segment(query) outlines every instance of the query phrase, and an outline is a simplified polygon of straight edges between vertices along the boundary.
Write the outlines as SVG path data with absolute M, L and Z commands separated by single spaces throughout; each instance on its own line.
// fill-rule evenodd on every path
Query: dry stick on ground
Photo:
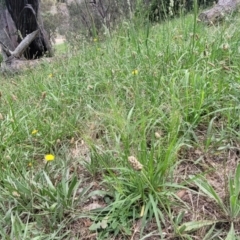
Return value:
M 237 9 L 240 5 L 240 0 L 219 0 L 217 4 L 214 5 L 211 9 L 204 11 L 199 15 L 199 19 L 203 22 L 209 24 L 213 24 L 221 20 L 225 17 L 226 14 L 230 14 L 236 11 Z
M 24 52 L 28 47 L 34 39 L 35 39 L 39 32 L 39 30 L 37 30 L 33 32 L 25 37 L 17 47 L 14 51 L 12 51 L 6 47 L 3 43 L 0 42 L 1 47 L 2 49 L 3 61 L 1 64 L 1 68 L 3 71 L 7 71 L 14 72 L 18 71 L 27 67 L 27 68 L 31 66 L 35 65 L 40 61 L 36 60 L 30 60 L 32 61 L 20 59 Z
M 36 37 L 39 32 L 39 30 L 37 30 L 28 35 L 24 38 L 13 52 L 9 51 L 11 55 L 17 58 L 20 58 L 24 52 L 28 47 L 31 43 Z

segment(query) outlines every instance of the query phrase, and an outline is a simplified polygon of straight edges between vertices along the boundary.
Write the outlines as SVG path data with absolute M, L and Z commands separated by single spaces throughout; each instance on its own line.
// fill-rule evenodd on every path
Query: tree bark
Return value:
M 17 40 L 17 30 L 15 25 L 9 13 L 4 5 L 0 1 L 0 40 L 2 44 L 3 44 L 11 50 L 14 50 L 17 46 L 18 45 Z
M 207 24 L 214 24 L 217 22 L 223 20 L 226 15 L 231 14 L 236 11 L 240 4 L 240 0 L 219 0 L 217 4 L 214 5 L 211 9 L 203 11 L 199 16 L 199 20 Z
M 26 65 L 26 59 L 31 60 L 38 58 L 40 58 L 46 54 L 49 56 L 53 55 L 51 46 L 50 41 L 44 29 L 40 13 L 39 6 L 40 0 L 29 0 L 27 5 L 25 0 L 0 0 L 0 38 L 1 52 L 3 56 L 3 61 L 1 65 L 2 69 L 6 70 L 18 71 L 21 66 L 21 62 Z M 14 69 L 16 65 L 18 69 Z

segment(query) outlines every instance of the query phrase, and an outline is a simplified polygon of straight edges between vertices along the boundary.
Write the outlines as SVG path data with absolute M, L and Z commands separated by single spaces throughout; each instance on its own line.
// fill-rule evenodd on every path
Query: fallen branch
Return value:
M 17 47 L 14 51 L 12 51 L 6 47 L 3 43 L 0 42 L 3 55 L 3 61 L 1 64 L 1 70 L 5 72 L 7 71 L 14 72 L 12 73 L 34 66 L 40 62 L 41 61 L 35 60 L 29 60 L 21 59 L 22 56 L 24 52 L 29 46 L 32 42 L 37 36 L 40 30 L 36 30 L 30 34 L 25 37 Z
M 217 4 L 216 4 L 210 9 L 202 12 L 199 16 L 199 20 L 207 24 L 213 24 L 221 20 L 227 15 L 231 14 L 236 11 L 238 7 L 240 4 L 240 0 L 219 0 Z
M 12 56 L 17 57 L 15 58 L 20 58 L 24 52 L 28 47 L 31 43 L 36 37 L 39 32 L 39 30 L 35 30 L 35 31 L 30 34 L 29 34 L 24 38 L 13 52 L 10 52 Z

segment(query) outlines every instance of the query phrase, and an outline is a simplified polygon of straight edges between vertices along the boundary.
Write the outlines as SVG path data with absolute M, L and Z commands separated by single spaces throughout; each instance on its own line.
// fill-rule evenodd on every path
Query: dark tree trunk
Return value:
M 0 40 L 2 44 L 3 44 L 11 50 L 14 50 L 17 46 L 18 45 L 17 40 L 17 30 L 15 24 L 12 19 L 8 11 L 4 5 L 0 0 Z
M 52 50 L 49 38 L 48 38 L 43 26 L 41 17 L 39 9 L 40 0 L 0 0 L 0 42 L 3 56 L 5 65 L 7 64 L 10 65 L 17 58 L 32 59 L 36 59 L 41 57 L 44 55 L 52 56 Z M 17 53 L 13 50 L 20 49 L 16 47 L 18 47 L 21 42 L 21 52 Z M 29 39 L 28 35 L 34 32 Z

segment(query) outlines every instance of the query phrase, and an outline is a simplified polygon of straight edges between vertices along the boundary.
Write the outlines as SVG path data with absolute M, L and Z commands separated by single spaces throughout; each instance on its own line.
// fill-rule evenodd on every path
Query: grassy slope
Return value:
M 122 239 L 132 235 L 131 228 L 143 209 L 143 225 L 148 225 L 151 215 L 158 230 L 172 224 L 171 236 L 184 235 L 176 230 L 178 222 L 174 222 L 172 208 L 177 204 L 177 200 L 173 200 L 174 193 L 181 188 L 176 182 L 175 173 L 180 156 L 178 152 L 197 146 L 204 153 L 225 147 L 239 141 L 239 64 L 239 43 L 238 18 L 218 26 L 207 27 L 199 24 L 194 27 L 193 15 L 161 24 L 153 26 L 124 23 L 118 31 L 104 41 L 99 40 L 90 45 L 83 41 L 79 42 L 79 50 L 77 54 L 68 53 L 67 57 L 20 75 L 3 77 L 0 81 L 1 86 L 0 111 L 1 115 L 0 146 L 1 173 L 0 198 L 0 233 L 3 239 L 55 239 L 63 239 L 65 233 L 69 236 L 68 230 L 78 239 L 84 239 L 85 232 L 70 228 L 79 216 L 85 216 L 82 206 L 92 190 L 79 192 L 80 185 L 85 181 L 99 181 L 104 179 L 104 184 L 95 188 L 109 190 L 108 204 L 112 207 L 106 209 L 108 227 L 98 234 L 99 239 L 110 239 L 110 233 L 120 233 Z M 92 162 L 88 164 L 89 178 L 84 180 L 77 170 L 81 159 L 72 159 L 70 152 L 73 142 L 83 138 L 92 152 Z M 141 172 L 132 170 L 127 160 L 130 155 L 135 156 L 144 166 Z M 93 230 L 99 229 L 106 213 L 100 213 L 92 226 Z M 47 153 L 55 154 L 55 161 L 45 164 L 41 162 Z M 204 133 L 203 140 L 198 134 L 201 129 Z M 142 237 L 148 232 L 143 229 Z M 34 129 L 39 132 L 31 134 Z

